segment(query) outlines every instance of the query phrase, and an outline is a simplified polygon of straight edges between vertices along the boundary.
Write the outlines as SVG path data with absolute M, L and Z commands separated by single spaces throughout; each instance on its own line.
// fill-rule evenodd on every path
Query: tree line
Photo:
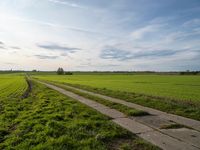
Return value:
M 57 74 L 60 75 L 72 75 L 74 73 L 70 72 L 65 72 L 63 68 L 59 67 L 57 71 Z

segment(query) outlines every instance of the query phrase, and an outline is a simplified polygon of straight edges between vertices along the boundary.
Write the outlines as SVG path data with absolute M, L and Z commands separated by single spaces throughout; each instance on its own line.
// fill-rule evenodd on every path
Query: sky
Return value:
M 200 70 L 200 0 L 0 0 L 0 70 L 16 69 L 19 70 L 31 70 L 35 69 L 39 70 L 50 71 L 57 70 L 58 67 L 62 67 L 67 71 L 158 71 L 172 71 L 195 70 Z

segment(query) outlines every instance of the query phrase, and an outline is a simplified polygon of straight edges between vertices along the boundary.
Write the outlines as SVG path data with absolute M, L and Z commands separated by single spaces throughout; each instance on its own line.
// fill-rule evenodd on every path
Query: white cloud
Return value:
M 75 3 L 65 1 L 59 0 L 48 0 L 48 1 L 59 4 L 65 5 L 76 8 L 87 9 L 86 7 L 79 5 Z
M 137 29 L 131 33 L 131 35 L 133 38 L 134 39 L 142 39 L 146 34 L 154 32 L 159 30 L 160 26 L 161 25 L 150 25 Z
M 40 25 L 47 26 L 54 28 L 59 28 L 63 29 L 70 30 L 78 32 L 83 32 L 93 34 L 100 34 L 101 33 L 90 30 L 85 29 L 76 27 L 72 27 L 64 25 L 57 24 L 49 22 L 42 21 L 38 20 L 31 19 L 19 17 L 17 16 L 6 15 L 1 14 L 0 16 L 0 20 L 2 18 L 5 20 L 14 20 L 24 22 L 32 23 Z M 106 34 L 102 34 L 103 36 L 104 35 Z

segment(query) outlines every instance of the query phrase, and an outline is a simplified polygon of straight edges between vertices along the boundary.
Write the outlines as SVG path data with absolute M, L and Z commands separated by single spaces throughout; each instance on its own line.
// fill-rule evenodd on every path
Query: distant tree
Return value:
M 180 72 L 180 75 L 198 75 L 200 72 L 198 71 L 188 71 L 188 70 L 184 72 Z
M 63 75 L 64 73 L 64 72 L 63 68 L 61 68 L 59 67 L 57 71 L 58 76 L 59 75 Z
M 38 71 L 34 69 L 33 71 L 32 69 L 32 72 L 36 72 Z

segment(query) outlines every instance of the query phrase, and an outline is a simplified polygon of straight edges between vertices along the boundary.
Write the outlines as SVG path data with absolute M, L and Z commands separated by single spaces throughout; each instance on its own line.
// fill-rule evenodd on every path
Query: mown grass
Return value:
M 118 145 L 118 148 L 125 143 L 133 149 L 159 149 L 144 141 L 113 123 L 106 117 L 80 103 L 57 92 L 37 83 L 33 82 L 32 86 L 32 90 L 28 98 L 22 99 L 17 96 L 10 98 L 7 97 L 0 99 L 3 107 L 0 114 L 0 149 L 20 149 L 18 150 L 27 149 L 59 149 L 57 150 L 72 149 L 113 149 L 114 145 Z
M 128 107 L 124 105 L 117 103 L 106 100 L 97 96 L 92 95 L 87 93 L 84 93 L 80 91 L 67 87 L 65 85 L 54 82 L 46 82 L 52 84 L 67 90 L 84 97 L 102 104 L 107 106 L 113 109 L 119 110 L 121 112 L 129 116 L 142 116 L 149 115 L 149 113 L 141 110 L 137 110 L 133 108 Z
M 170 113 L 186 117 L 198 120 L 200 120 L 200 103 L 193 102 L 189 101 L 173 100 L 172 99 L 162 98 L 154 96 L 148 96 L 146 95 L 133 93 L 121 91 L 115 91 L 105 88 L 96 88 L 84 85 L 74 84 L 70 84 L 65 82 L 59 81 L 52 81 L 54 82 L 68 85 L 74 87 L 86 90 L 97 93 L 117 98 L 130 102 L 136 103 L 144 106 L 153 108 Z M 45 78 L 38 78 L 41 79 L 46 80 Z M 47 81 L 51 81 L 48 78 L 47 79 Z M 59 77 L 60 76 L 56 77 L 59 78 Z
M 89 86 L 95 88 L 105 88 L 114 91 L 119 91 L 132 93 L 136 93 L 145 95 L 161 97 L 183 101 L 195 102 L 199 103 L 200 99 L 200 76 L 190 75 L 180 76 L 182 75 L 121 75 L 115 74 L 109 75 L 111 74 L 105 75 L 107 74 L 101 75 L 97 75 L 93 74 L 95 75 L 73 75 L 69 76 L 47 75 L 36 75 L 37 78 L 54 81 L 64 82 L 72 84 L 76 84 Z

